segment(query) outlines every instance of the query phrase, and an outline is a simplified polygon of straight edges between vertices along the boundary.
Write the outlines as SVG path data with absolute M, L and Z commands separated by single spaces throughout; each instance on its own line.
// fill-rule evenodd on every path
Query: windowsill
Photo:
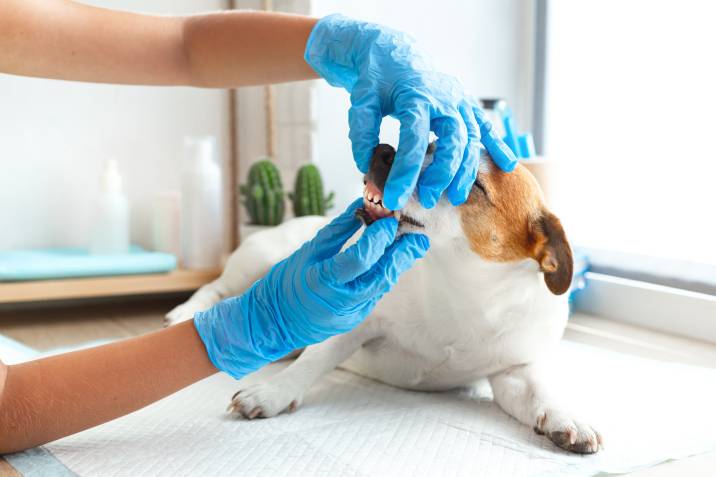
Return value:
M 568 340 L 600 347 L 638 356 L 653 359 L 716 368 L 716 344 L 648 329 L 642 327 L 581 312 L 577 312 L 570 318 L 564 336 Z
M 571 316 L 563 337 L 568 340 L 646 358 L 707 367 L 716 368 L 716 344 L 664 333 L 609 319 L 578 312 Z M 627 474 L 631 477 L 655 477 L 676 476 L 705 477 L 713 475 L 713 470 L 716 466 L 716 451 L 675 461 L 666 462 L 650 468 Z
M 681 289 L 591 272 L 586 272 L 586 287 L 577 294 L 575 302 L 576 309 L 595 316 L 606 317 L 612 320 L 631 325 L 636 329 L 644 328 L 661 331 L 666 336 L 683 336 L 697 341 L 702 340 L 716 345 L 716 296 L 708 294 L 694 292 Z M 667 346 L 678 349 L 683 347 L 685 343 L 678 344 L 671 339 Z

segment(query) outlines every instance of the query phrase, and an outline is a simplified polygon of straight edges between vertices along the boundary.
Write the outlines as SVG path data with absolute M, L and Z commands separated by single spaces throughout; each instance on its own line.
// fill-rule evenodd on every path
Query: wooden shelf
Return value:
M 193 291 L 219 276 L 221 269 L 196 271 L 186 270 L 177 270 L 169 273 L 69 279 L 0 283 L 0 304 L 42 301 L 105 297 Z

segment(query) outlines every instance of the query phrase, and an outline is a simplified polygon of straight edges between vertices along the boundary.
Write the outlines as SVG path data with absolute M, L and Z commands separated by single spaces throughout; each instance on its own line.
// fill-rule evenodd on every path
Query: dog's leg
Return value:
M 165 316 L 165 324 L 170 325 L 193 318 L 195 313 L 207 309 L 225 298 L 238 295 L 245 291 L 257 280 L 266 274 L 271 267 L 291 254 L 304 242 L 314 236 L 316 232 L 327 221 L 322 218 L 309 218 L 305 220 L 295 220 L 285 223 L 278 227 L 252 235 L 245 240 L 238 249 L 234 251 L 228 260 L 221 276 L 212 282 L 202 287 L 190 297 L 188 301 L 176 307 Z
M 258 417 L 272 417 L 286 410 L 293 411 L 301 402 L 304 394 L 318 378 L 331 371 L 355 352 L 365 343 L 378 337 L 380 333 L 375 324 L 369 319 L 349 333 L 333 337 L 321 343 L 306 348 L 297 360 L 277 374 L 263 381 L 239 389 L 232 398 L 229 409 L 233 414 L 240 414 L 250 419 Z
M 506 412 L 524 424 L 532 427 L 536 433 L 546 436 L 559 447 L 575 453 L 589 454 L 597 452 L 602 442 L 602 436 L 590 426 L 573 418 L 569 413 L 565 412 L 545 390 L 545 385 L 535 365 L 530 364 L 512 367 L 489 378 L 497 404 Z
M 179 305 L 174 308 L 166 314 L 164 321 L 165 326 L 173 325 L 193 318 L 196 312 L 205 310 L 217 303 L 229 295 L 224 284 L 223 276 L 196 290 L 196 291 L 186 302 Z

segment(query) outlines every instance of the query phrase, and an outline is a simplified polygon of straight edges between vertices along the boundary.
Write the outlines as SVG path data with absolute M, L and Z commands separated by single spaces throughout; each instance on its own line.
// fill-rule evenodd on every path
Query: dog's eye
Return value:
M 473 185 L 476 188 L 481 192 L 482 192 L 489 203 L 489 204 L 494 205 L 490 196 L 483 184 L 481 182 L 478 175 Z
M 483 185 L 480 181 L 479 177 L 477 177 L 474 183 L 474 187 L 475 187 L 481 191 L 481 192 L 487 196 L 487 192 Z

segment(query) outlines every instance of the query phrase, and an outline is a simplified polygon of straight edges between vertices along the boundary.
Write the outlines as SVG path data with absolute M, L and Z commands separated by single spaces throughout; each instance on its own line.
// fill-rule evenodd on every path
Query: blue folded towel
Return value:
M 156 273 L 168 272 L 176 268 L 176 259 L 173 255 L 157 252 L 148 252 L 137 246 L 132 246 L 127 254 L 90 255 L 86 249 L 72 248 L 65 248 L 0 251 L 0 281 L 19 281 L 85 277 Z

